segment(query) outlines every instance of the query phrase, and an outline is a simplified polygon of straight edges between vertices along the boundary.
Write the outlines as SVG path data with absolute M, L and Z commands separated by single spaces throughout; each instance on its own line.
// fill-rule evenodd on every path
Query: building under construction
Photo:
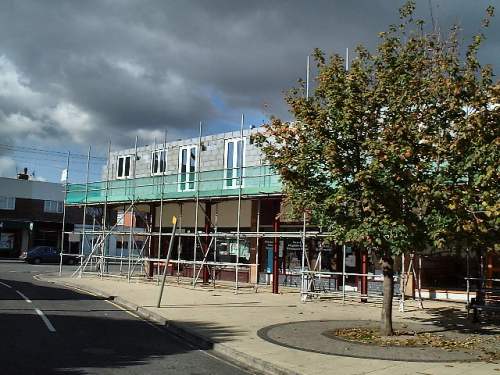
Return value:
M 354 295 L 362 300 L 380 297 L 382 279 L 374 253 L 327 242 L 327 235 L 309 224 L 306 215 L 298 219 L 289 216 L 282 202 L 282 187 L 279 177 L 266 162 L 261 152 L 251 139 L 259 129 L 244 129 L 242 124 L 240 131 L 206 136 L 200 137 L 175 141 L 163 141 L 150 145 L 132 148 L 112 152 L 110 144 L 106 166 L 102 172 L 102 181 L 66 185 L 66 206 L 83 206 L 85 222 L 89 223 L 88 214 L 93 216 L 93 227 L 85 226 L 80 233 L 66 233 L 68 237 L 91 245 L 87 251 L 81 246 L 81 263 L 77 273 L 91 272 L 130 278 L 138 277 L 156 279 L 163 272 L 194 285 L 230 281 L 236 290 L 270 283 L 274 293 L 282 285 L 299 288 L 303 297 L 319 295 Z M 475 277 L 467 269 L 477 269 L 478 259 L 453 258 L 459 266 L 448 274 L 442 269 L 427 273 L 423 269 L 447 265 L 438 258 L 424 257 L 414 258 L 409 255 L 398 260 L 396 270 L 402 276 L 396 284 L 398 290 L 420 297 L 439 297 L 442 290 L 448 298 L 461 299 L 466 287 L 465 276 Z M 499 274 L 498 262 L 491 257 L 491 279 Z M 178 220 L 175 238 L 171 236 L 173 216 Z M 174 248 L 167 265 L 165 260 L 171 240 Z M 121 246 L 111 249 L 110 239 Z M 437 285 L 433 275 L 440 275 Z

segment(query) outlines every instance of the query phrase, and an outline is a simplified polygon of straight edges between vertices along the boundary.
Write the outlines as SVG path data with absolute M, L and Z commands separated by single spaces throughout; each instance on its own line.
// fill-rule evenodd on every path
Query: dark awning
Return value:
M 23 221 L 5 220 L 1 220 L 0 218 L 0 231 L 14 230 L 25 229 L 29 229 L 30 222 L 28 221 Z
M 4 220 L 0 220 L 0 231 L 16 230 L 20 230 L 24 229 L 29 230 L 30 228 L 30 224 L 33 223 L 33 230 L 41 229 L 45 229 L 62 230 L 62 222 L 37 221 L 26 221 Z M 66 223 L 65 226 L 65 231 L 72 231 L 74 228 L 74 224 Z

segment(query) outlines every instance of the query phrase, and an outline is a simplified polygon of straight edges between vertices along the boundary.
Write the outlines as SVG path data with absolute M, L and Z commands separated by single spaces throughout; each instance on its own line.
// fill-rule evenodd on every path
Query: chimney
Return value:
M 25 168 L 23 169 L 23 173 L 19 173 L 17 174 L 17 178 L 21 180 L 29 180 L 28 170 L 29 169 Z

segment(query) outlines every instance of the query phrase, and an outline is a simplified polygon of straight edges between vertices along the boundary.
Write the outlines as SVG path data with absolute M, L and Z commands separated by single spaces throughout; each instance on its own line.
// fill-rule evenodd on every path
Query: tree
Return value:
M 473 43 L 468 47 L 465 64 L 467 68 L 460 77 L 456 77 L 448 82 L 448 90 L 458 93 L 453 97 L 451 105 L 463 107 L 464 113 L 448 125 L 445 140 L 439 139 L 443 144 L 440 150 L 439 176 L 434 181 L 434 210 L 429 214 L 427 219 L 433 242 L 436 247 L 451 246 L 455 248 L 479 252 L 500 250 L 498 239 L 500 203 L 500 191 L 497 184 L 500 179 L 500 83 L 493 84 L 493 74 L 490 66 L 481 66 L 477 58 L 477 52 L 485 35 L 479 34 L 475 38 Z M 488 8 L 488 15 L 493 16 L 493 8 Z M 488 24 L 489 20 L 485 19 L 484 24 Z
M 392 335 L 393 257 L 404 252 L 421 252 L 433 245 L 443 246 L 466 234 L 456 228 L 469 208 L 466 202 L 459 209 L 450 204 L 464 195 L 463 173 L 474 171 L 475 163 L 484 163 L 488 182 L 481 180 L 495 192 L 494 179 L 498 172 L 497 161 L 492 160 L 498 146 L 491 145 L 491 129 L 484 132 L 489 135 L 475 141 L 474 149 L 463 153 L 473 133 L 468 127 L 498 126 L 498 108 L 493 109 L 489 103 L 494 101 L 491 68 L 478 65 L 476 54 L 483 37 L 476 37 L 468 50 L 465 61 L 461 58 L 457 27 L 453 27 L 446 38 L 434 31 L 425 31 L 425 22 L 413 18 L 415 4 L 411 1 L 400 9 L 401 23 L 380 34 L 380 42 L 374 55 L 360 45 L 348 71 L 341 56 L 333 55 L 327 60 L 321 50 L 314 51 L 317 71 L 313 96 L 305 98 L 303 81 L 285 96 L 295 121 L 287 122 L 274 117 L 256 139 L 270 163 L 281 176 L 286 198 L 297 213 L 310 210 L 313 222 L 329 231 L 333 241 L 342 244 L 351 244 L 376 251 L 380 255 L 384 277 L 384 298 L 381 329 L 383 335 Z M 464 190 L 473 193 L 475 202 L 482 204 L 484 197 L 476 184 Z M 492 156 L 473 158 L 487 147 Z M 487 201 L 488 209 L 498 203 L 491 196 Z M 490 220 L 498 220 L 498 205 Z M 474 116 L 470 115 L 470 109 L 476 109 Z M 489 18 L 494 10 L 488 8 Z

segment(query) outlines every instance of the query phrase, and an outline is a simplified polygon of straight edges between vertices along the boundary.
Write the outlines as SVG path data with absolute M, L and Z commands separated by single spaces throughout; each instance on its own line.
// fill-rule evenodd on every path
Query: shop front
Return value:
M 0 257 L 16 257 L 20 255 L 22 248 L 28 244 L 29 223 L 25 222 L 8 220 L 0 221 Z

